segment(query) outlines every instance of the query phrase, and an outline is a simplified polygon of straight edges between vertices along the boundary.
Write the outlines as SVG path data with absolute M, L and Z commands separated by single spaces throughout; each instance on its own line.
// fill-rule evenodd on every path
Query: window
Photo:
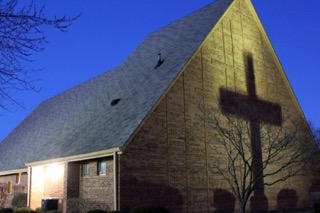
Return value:
M 8 193 L 12 193 L 12 181 L 9 181 L 8 184 L 8 190 L 7 188 Z
M 16 175 L 16 179 L 15 183 L 18 184 L 20 184 L 21 177 L 21 173 L 17 173 Z
M 89 174 L 89 163 L 83 163 L 81 167 L 82 176 L 88 176 Z
M 3 199 L 4 197 L 5 191 L 3 187 L 0 187 L 0 199 Z
M 98 175 L 105 175 L 107 171 L 107 166 L 106 159 L 102 159 L 98 161 Z

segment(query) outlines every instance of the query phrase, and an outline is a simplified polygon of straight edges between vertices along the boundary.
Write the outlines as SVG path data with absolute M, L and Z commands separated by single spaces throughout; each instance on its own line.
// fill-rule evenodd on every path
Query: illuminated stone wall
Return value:
M 51 165 L 39 166 L 35 166 L 31 168 L 31 185 L 30 204 L 30 208 L 35 209 L 41 207 L 41 202 L 43 198 L 63 198 L 64 182 L 64 164 L 53 164 Z
M 210 168 L 217 146 L 214 142 L 214 133 L 206 123 L 207 116 L 200 108 L 219 107 L 220 88 L 244 95 L 248 95 L 245 69 L 246 58 L 249 54 L 252 60 L 255 78 L 256 95 L 259 99 L 278 104 L 284 116 L 289 116 L 296 121 L 305 121 L 294 100 L 294 97 L 276 60 L 272 48 L 261 31 L 245 0 L 235 0 L 232 7 L 209 35 L 199 50 L 177 80 L 150 115 L 140 130 L 127 145 L 120 158 L 120 205 L 122 210 L 127 210 L 137 205 L 157 205 L 166 207 L 172 212 L 219 212 L 227 209 L 230 213 L 237 208 L 236 200 L 225 180 L 221 177 L 212 175 Z M 287 208 L 301 208 L 310 206 L 309 192 L 314 179 L 310 176 L 292 178 L 285 182 L 266 189 L 265 193 L 267 197 L 269 210 L 278 208 L 280 204 Z M 307 130 L 307 126 L 303 127 Z

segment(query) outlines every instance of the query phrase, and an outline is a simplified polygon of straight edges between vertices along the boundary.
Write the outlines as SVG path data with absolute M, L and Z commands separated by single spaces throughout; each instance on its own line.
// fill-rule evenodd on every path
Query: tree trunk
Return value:
M 239 201 L 239 213 L 245 213 L 246 211 L 246 202 L 242 201 Z

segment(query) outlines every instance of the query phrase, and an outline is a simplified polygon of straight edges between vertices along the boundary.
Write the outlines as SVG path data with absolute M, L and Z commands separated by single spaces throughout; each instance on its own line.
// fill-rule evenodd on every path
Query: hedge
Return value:
M 162 207 L 158 206 L 138 206 L 133 208 L 132 208 L 130 212 L 131 213 L 168 213 L 170 212 L 166 209 Z

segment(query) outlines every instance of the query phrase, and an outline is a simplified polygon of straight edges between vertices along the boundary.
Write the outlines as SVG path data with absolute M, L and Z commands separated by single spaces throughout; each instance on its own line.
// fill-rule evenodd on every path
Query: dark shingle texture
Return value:
M 0 144 L 1 153 L 0 158 L 0 171 L 4 171 L 25 168 L 25 163 L 83 154 L 123 146 L 145 118 L 194 54 L 208 34 L 231 4 L 233 0 L 220 0 L 201 9 L 150 35 L 127 59 L 123 64 L 116 68 L 67 91 L 43 102 Z M 161 52 L 164 62 L 160 67 L 154 69 L 157 63 L 157 52 Z M 111 101 L 118 98 L 122 100 L 116 105 L 111 107 Z

